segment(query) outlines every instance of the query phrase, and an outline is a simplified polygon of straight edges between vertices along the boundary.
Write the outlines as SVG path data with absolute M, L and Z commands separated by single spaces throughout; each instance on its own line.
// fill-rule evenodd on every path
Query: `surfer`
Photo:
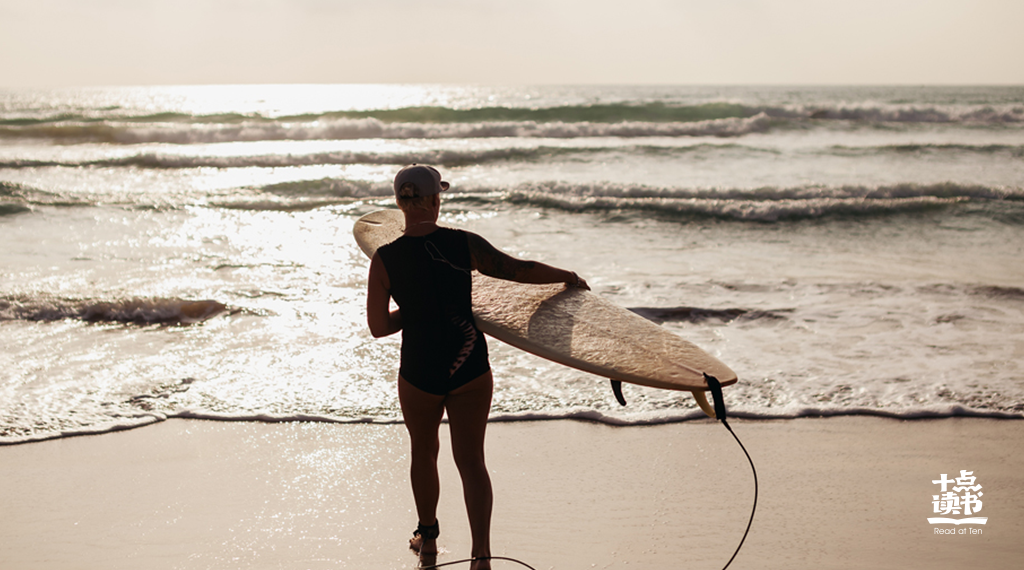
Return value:
M 590 288 L 576 273 L 537 262 L 517 259 L 504 253 L 474 233 L 437 226 L 442 193 L 450 187 L 435 168 L 414 164 L 400 170 L 394 180 L 396 201 L 405 218 L 405 231 L 397 240 L 379 248 L 371 260 L 367 296 L 367 320 L 371 333 L 377 338 L 403 331 L 398 386 L 400 405 L 411 442 L 411 480 L 419 523 L 409 545 L 426 565 L 436 556 L 439 527 L 436 515 L 439 492 L 437 457 L 439 449 L 438 432 L 443 415 L 447 412 L 451 436 L 453 456 L 461 477 L 472 537 L 472 570 L 490 569 L 490 523 L 493 499 L 490 479 L 484 460 L 484 436 L 494 386 L 484 337 L 475 323 L 471 308 L 472 269 L 496 278 L 526 283 L 564 283 L 570 287 Z M 390 299 L 394 299 L 399 309 L 390 310 Z

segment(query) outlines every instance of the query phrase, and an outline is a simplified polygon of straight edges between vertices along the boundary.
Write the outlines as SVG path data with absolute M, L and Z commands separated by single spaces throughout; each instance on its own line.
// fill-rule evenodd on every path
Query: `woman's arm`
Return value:
M 376 338 L 390 335 L 400 331 L 402 327 L 401 318 L 399 310 L 390 311 L 390 285 L 386 269 L 380 257 L 375 254 L 371 261 L 368 280 L 367 299 L 367 322 L 372 335 Z
M 564 283 L 568 286 L 581 288 L 589 290 L 587 283 L 574 272 L 554 267 L 543 263 L 517 259 L 497 249 L 479 235 L 467 231 L 472 264 L 472 268 L 492 277 L 524 283 Z

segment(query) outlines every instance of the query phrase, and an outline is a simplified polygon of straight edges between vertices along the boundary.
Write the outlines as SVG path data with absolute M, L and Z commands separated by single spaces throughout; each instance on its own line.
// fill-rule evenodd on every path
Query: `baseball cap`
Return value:
M 405 167 L 399 171 L 394 180 L 394 187 L 396 198 L 406 198 L 428 196 L 441 193 L 449 188 L 449 183 L 441 180 L 441 174 L 434 167 L 413 164 Z M 414 187 L 413 194 L 402 194 L 400 188 L 410 182 Z

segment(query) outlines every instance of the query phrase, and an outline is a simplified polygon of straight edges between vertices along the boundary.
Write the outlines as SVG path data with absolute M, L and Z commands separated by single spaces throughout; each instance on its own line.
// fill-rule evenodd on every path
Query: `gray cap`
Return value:
M 449 183 L 441 180 L 441 174 L 434 167 L 413 164 L 400 169 L 394 180 L 394 187 L 396 198 L 407 198 L 427 196 L 441 193 L 449 188 Z M 401 193 L 401 187 L 410 182 L 414 187 L 413 193 Z

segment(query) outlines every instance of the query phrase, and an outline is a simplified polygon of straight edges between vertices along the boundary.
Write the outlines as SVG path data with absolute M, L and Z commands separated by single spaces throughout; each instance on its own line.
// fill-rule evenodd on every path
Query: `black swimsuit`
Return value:
M 424 236 L 404 236 L 378 249 L 391 285 L 390 294 L 401 310 L 402 336 L 400 375 L 417 388 L 436 395 L 444 395 L 480 376 L 490 369 L 485 338 L 476 326 L 471 309 L 471 265 L 468 238 L 464 231 L 440 228 Z

